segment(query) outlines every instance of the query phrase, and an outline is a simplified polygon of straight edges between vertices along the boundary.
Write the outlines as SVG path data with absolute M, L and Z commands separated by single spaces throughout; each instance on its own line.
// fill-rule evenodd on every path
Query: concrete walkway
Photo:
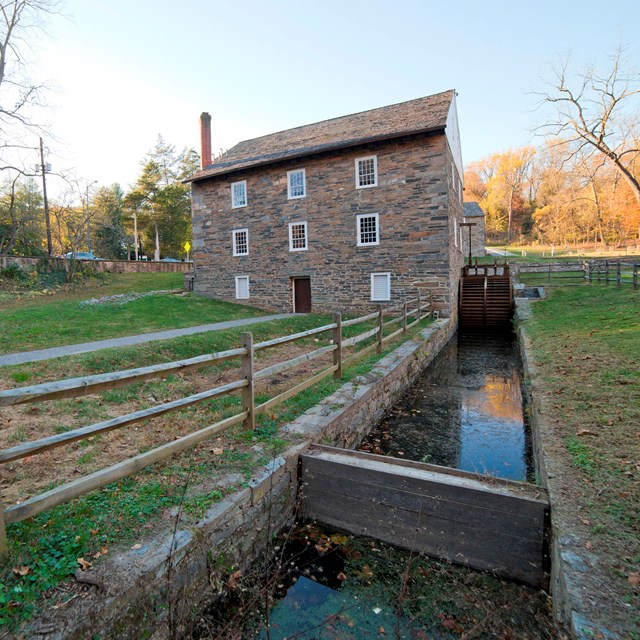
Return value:
M 116 347 L 123 347 L 155 341 L 168 339 L 200 333 L 250 325 L 263 322 L 288 318 L 295 314 L 275 314 L 270 315 L 215 323 L 137 335 L 51 348 L 25 352 L 16 353 L 0 356 L 0 366 L 14 365 L 45 360 L 70 355 L 95 351 Z

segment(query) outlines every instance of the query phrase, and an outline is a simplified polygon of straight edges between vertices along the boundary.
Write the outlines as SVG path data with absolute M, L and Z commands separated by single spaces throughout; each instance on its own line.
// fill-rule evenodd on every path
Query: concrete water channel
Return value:
M 515 336 L 509 333 L 464 333 L 455 336 L 444 348 L 433 363 L 368 436 L 358 449 L 374 453 L 419 461 L 512 480 L 535 480 L 528 427 L 524 419 L 522 387 L 522 366 Z
M 316 491 L 311 478 L 306 501 L 325 500 L 327 495 L 337 491 L 337 511 L 320 508 L 320 520 L 338 526 L 337 530 L 318 524 L 299 524 L 281 539 L 285 551 L 278 549 L 279 561 L 266 572 L 280 573 L 274 593 L 276 601 L 269 614 L 270 634 L 264 631 L 264 619 L 251 624 L 238 638 L 257 637 L 281 640 L 285 638 L 370 638 L 388 635 L 399 638 L 433 638 L 458 637 L 441 625 L 443 614 L 426 614 L 424 604 L 407 606 L 401 613 L 394 602 L 395 592 L 373 585 L 382 571 L 388 581 L 392 556 L 402 552 L 370 540 L 375 539 L 402 544 L 402 525 L 397 525 L 397 505 L 386 512 L 381 503 L 389 498 L 378 496 L 382 515 L 378 531 L 371 522 L 367 524 L 371 539 L 345 536 L 344 530 L 355 531 L 337 512 L 358 512 L 353 486 L 342 493 L 341 486 L 358 482 L 357 472 L 348 465 L 352 462 L 367 465 L 364 483 L 371 487 L 376 461 L 328 447 L 318 447 L 319 454 L 343 465 L 316 471 L 321 479 Z M 473 473 L 511 481 L 535 481 L 535 474 L 527 425 L 523 417 L 522 368 L 516 338 L 511 334 L 474 333 L 454 336 L 426 369 L 364 439 L 358 450 L 371 454 L 471 472 L 456 479 L 468 480 Z M 440 589 L 453 589 L 461 598 L 474 599 L 459 586 L 474 582 L 473 571 L 451 566 Z M 511 597 L 532 604 L 526 586 L 502 583 L 501 589 Z M 212 609 L 209 620 L 228 630 L 233 617 Z M 422 564 L 412 586 L 434 569 Z M 318 459 L 303 456 L 303 467 L 311 466 L 311 477 Z M 502 573 L 529 582 L 526 572 Z M 535 637 L 547 637 L 541 629 L 528 630 Z M 402 560 L 396 560 L 397 579 L 403 572 Z M 386 529 L 398 529 L 386 537 Z M 411 479 L 420 482 L 418 475 Z

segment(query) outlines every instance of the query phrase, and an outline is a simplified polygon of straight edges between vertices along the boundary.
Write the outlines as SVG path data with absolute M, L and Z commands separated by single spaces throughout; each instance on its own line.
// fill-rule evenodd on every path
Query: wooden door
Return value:
M 311 312 L 311 293 L 310 278 L 293 278 L 294 292 L 294 313 L 307 313 Z

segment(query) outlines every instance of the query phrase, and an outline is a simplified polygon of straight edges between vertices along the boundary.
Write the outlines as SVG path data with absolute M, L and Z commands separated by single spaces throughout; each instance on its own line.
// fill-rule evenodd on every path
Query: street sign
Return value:
M 187 253 L 190 251 L 191 245 L 188 241 L 184 243 L 184 248 Z

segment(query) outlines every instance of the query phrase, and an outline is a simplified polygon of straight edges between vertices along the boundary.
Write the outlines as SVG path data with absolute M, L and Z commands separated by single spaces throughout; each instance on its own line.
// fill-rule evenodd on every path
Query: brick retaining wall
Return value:
M 122 260 L 118 261 L 106 260 L 77 260 L 78 264 L 91 267 L 100 272 L 120 273 L 141 272 L 186 272 L 193 269 L 193 262 L 133 261 Z M 65 269 L 65 260 L 61 258 L 39 258 L 15 256 L 0 256 L 0 269 L 4 269 L 10 265 L 15 264 L 25 271 L 31 271 L 35 270 L 47 272 Z

